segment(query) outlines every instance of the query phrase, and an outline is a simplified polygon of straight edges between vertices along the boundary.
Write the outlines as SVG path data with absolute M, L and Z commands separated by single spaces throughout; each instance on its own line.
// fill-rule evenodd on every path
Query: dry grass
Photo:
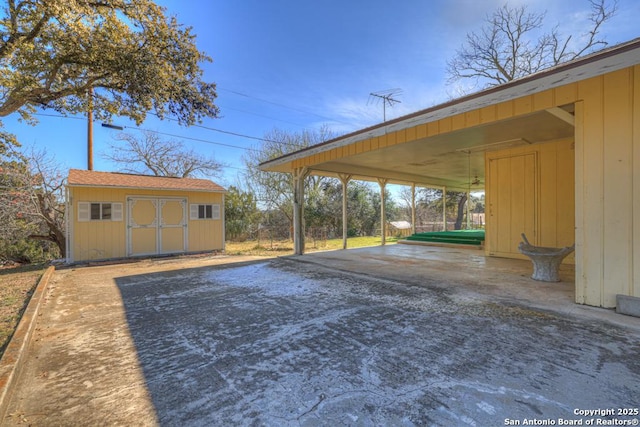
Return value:
M 293 254 L 293 242 L 290 240 L 261 240 L 263 241 L 226 242 L 225 253 L 232 255 L 275 256 L 289 255 Z M 306 241 L 305 251 L 310 252 L 342 249 L 342 239 L 330 239 L 328 240 L 319 240 L 315 241 L 311 240 Z M 354 237 L 347 240 L 347 247 L 352 248 L 372 246 L 377 246 L 381 244 L 381 237 Z M 393 237 L 388 237 L 385 241 L 389 244 L 397 243 L 397 239 Z
M 0 269 L 0 356 L 2 355 L 12 336 L 15 330 L 36 286 L 46 267 L 40 264 L 38 265 L 32 265 Z

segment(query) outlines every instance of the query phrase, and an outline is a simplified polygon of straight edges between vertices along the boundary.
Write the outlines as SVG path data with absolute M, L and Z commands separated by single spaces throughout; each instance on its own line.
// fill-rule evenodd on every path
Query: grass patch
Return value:
M 0 357 L 2 356 L 26 308 L 38 282 L 46 267 L 45 265 L 40 264 L 0 269 Z
M 246 255 L 272 257 L 277 256 L 292 255 L 294 251 L 292 240 L 277 240 L 271 241 L 267 240 L 263 240 L 259 242 L 255 241 L 235 242 L 226 241 L 225 246 L 225 252 L 229 255 Z M 319 240 L 307 239 L 305 242 L 305 252 L 310 252 L 342 249 L 343 242 L 341 238 L 338 239 Z M 381 237 L 355 237 L 347 239 L 347 249 L 372 246 L 379 246 L 381 243 Z M 392 244 L 396 243 L 398 239 L 394 237 L 389 237 L 385 240 L 387 244 Z

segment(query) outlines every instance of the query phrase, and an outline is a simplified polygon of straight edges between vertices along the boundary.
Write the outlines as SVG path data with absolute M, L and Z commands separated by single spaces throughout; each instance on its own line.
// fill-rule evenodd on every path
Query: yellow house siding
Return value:
M 604 277 L 609 291 L 604 295 L 604 306 L 616 306 L 615 293 L 626 294 L 631 283 L 632 267 L 632 243 L 630 238 L 633 232 L 632 211 L 633 190 L 632 185 L 632 94 L 631 74 L 629 69 L 604 75 L 604 111 L 606 115 L 604 122 L 604 212 L 604 251 L 607 257 L 604 267 Z
M 584 113 L 584 102 L 580 101 L 575 103 L 575 176 L 576 181 L 575 186 L 576 190 L 575 199 L 576 208 L 575 213 L 576 230 L 575 234 L 576 238 L 575 256 L 576 260 L 575 277 L 575 302 L 582 304 L 586 304 L 587 298 L 587 284 L 592 282 L 587 276 L 587 270 L 583 263 L 587 253 L 585 246 L 585 223 L 587 216 L 583 209 L 587 198 L 585 191 L 585 183 L 587 179 L 584 172 L 584 165 L 586 158 L 585 152 L 584 135 L 585 122 Z
M 545 90 L 547 91 L 540 92 L 533 95 L 533 109 L 537 111 L 550 108 L 558 105 L 554 103 L 554 94 L 555 90 Z
M 577 99 L 577 85 L 575 84 L 571 84 L 559 87 L 554 89 L 555 105 L 564 105 L 572 103 Z
M 538 153 L 534 150 L 514 150 L 497 151 L 487 155 L 487 162 L 488 166 L 486 199 L 488 208 L 486 223 L 487 234 L 486 247 L 489 255 L 516 258 L 526 258 L 516 250 L 521 239 L 521 233 L 525 233 L 532 242 L 537 242 L 537 234 L 538 226 L 537 222 L 536 205 L 538 186 L 537 180 L 538 172 Z
M 640 297 L 640 66 L 635 66 L 633 72 L 633 115 L 632 119 L 633 123 L 632 136 L 632 178 L 633 198 L 632 205 L 633 215 L 632 219 L 633 223 L 633 231 L 632 238 L 633 244 L 632 248 L 633 254 L 633 268 L 632 281 L 630 285 L 628 294 Z
M 486 248 L 489 255 L 526 259 L 517 249 L 522 233 L 526 233 L 530 243 L 542 246 L 555 247 L 571 246 L 574 242 L 574 148 L 573 140 L 569 139 L 490 152 L 486 154 L 486 175 L 488 215 L 486 221 L 487 235 Z M 564 261 L 571 264 L 574 258 L 570 256 Z
M 603 97 L 603 80 L 601 76 L 579 83 L 579 97 L 585 101 L 577 105 L 577 113 L 581 115 L 581 140 L 575 141 L 582 147 L 581 152 L 582 156 L 576 163 L 577 170 L 576 175 L 580 177 L 582 197 L 576 211 L 581 213 L 583 219 L 578 225 L 576 233 L 582 237 L 578 240 L 583 244 L 578 245 L 576 256 L 580 258 L 579 267 L 576 271 L 576 296 L 577 302 L 592 305 L 601 305 L 603 298 L 604 270 L 603 214 L 604 206 L 604 192 L 603 188 L 604 172 L 604 166 L 602 160 L 604 156 L 603 123 L 604 112 Z
M 640 296 L 638 288 L 638 270 L 640 266 L 637 229 L 640 225 L 640 191 L 637 184 L 639 180 L 637 170 L 640 166 L 637 150 L 640 121 L 636 106 L 640 105 L 640 92 L 634 83 L 639 72 L 637 66 L 580 82 L 578 95 L 583 101 L 576 104 L 576 142 L 577 146 L 576 167 L 577 187 L 582 191 L 576 196 L 577 240 L 576 300 L 581 303 L 611 307 L 616 305 L 616 294 Z
M 519 115 L 531 113 L 533 110 L 533 106 L 531 96 L 519 98 L 513 101 L 514 107 L 514 114 Z
M 557 247 L 571 246 L 575 241 L 575 159 L 574 141 L 571 139 L 547 144 L 543 144 L 539 146 L 540 168 L 540 237 L 539 242 L 540 246 Z M 571 263 L 574 256 L 570 255 L 564 260 Z

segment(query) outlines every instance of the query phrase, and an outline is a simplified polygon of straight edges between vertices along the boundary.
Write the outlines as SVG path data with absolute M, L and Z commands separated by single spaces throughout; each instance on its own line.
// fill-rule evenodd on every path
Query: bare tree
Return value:
M 293 175 L 285 173 L 264 172 L 258 167 L 262 163 L 294 151 L 320 143 L 332 138 L 332 132 L 326 127 L 322 127 L 318 132 L 305 131 L 300 133 L 293 133 L 276 129 L 266 134 L 261 146 L 253 150 L 249 150 L 243 157 L 244 164 L 249 172 L 246 183 L 251 192 L 258 196 L 258 201 L 266 204 L 268 209 L 274 209 L 282 213 L 288 220 L 292 227 L 293 221 Z M 306 203 L 317 194 L 324 177 L 310 176 L 305 181 Z
M 61 168 L 45 150 L 38 150 L 32 149 L 26 154 L 15 153 L 10 157 L 5 155 L 0 163 L 1 167 L 0 192 L 0 232 L 4 240 L 10 239 L 15 243 L 21 240 L 32 239 L 54 243 L 60 252 L 61 257 L 65 255 L 66 246 L 65 235 L 64 208 L 64 175 Z
M 131 134 L 125 133 L 118 134 L 115 139 L 123 143 L 110 143 L 110 152 L 103 155 L 103 157 L 123 166 L 122 171 L 132 173 L 152 174 L 156 176 L 184 177 L 207 176 L 217 176 L 221 171 L 224 165 L 212 158 L 208 158 L 192 150 L 185 149 L 181 141 L 161 139 L 158 134 L 151 132 L 144 132 L 143 137 L 139 138 Z
M 467 34 L 466 42 L 447 63 L 447 73 L 451 84 L 462 79 L 474 79 L 476 87 L 486 87 L 501 84 L 574 59 L 607 45 L 606 41 L 599 37 L 600 30 L 603 24 L 615 15 L 618 3 L 607 4 L 607 0 L 589 0 L 591 11 L 588 18 L 589 24 L 587 32 L 578 36 L 570 35 L 565 37 L 560 34 L 558 24 L 549 32 L 542 31 L 546 13 L 529 13 L 526 6 L 512 7 L 505 5 L 486 18 L 485 24 L 480 31 Z
M 64 257 L 66 252 L 64 193 L 65 176 L 61 168 L 52 157 L 48 156 L 46 150 L 32 151 L 28 159 L 30 167 L 31 186 L 28 188 L 32 205 L 32 219 L 35 223 L 40 225 L 38 232 L 28 235 L 32 239 L 44 240 L 55 243 L 60 251 L 60 255 Z

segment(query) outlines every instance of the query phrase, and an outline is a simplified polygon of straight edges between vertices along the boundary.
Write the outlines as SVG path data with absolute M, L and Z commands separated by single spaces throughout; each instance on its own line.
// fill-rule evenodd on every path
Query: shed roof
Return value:
M 67 185 L 71 187 L 110 187 L 140 189 L 169 190 L 209 192 L 223 192 L 226 190 L 219 185 L 207 179 L 163 177 L 113 172 L 102 172 L 85 170 L 71 169 L 70 168 Z

